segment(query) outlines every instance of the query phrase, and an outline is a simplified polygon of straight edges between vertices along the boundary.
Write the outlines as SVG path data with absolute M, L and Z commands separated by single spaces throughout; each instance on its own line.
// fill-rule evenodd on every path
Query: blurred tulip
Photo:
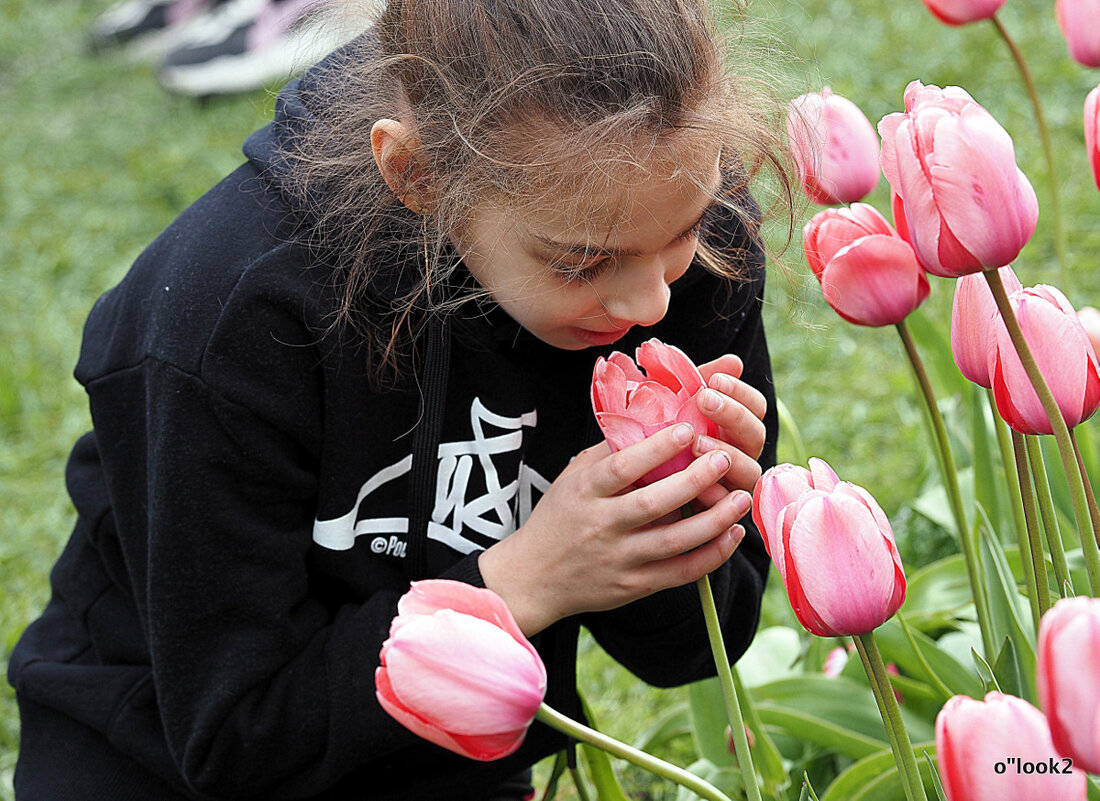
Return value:
M 947 801 L 1084 801 L 1086 797 L 1085 772 L 1076 768 L 1066 774 L 1062 772 L 1066 765 L 1055 750 L 1043 714 L 1023 699 L 990 691 L 982 702 L 960 694 L 948 700 L 937 716 L 935 730 L 936 758 Z
M 991 330 L 994 324 L 1000 325 L 1000 319 L 995 300 L 984 275 L 980 273 L 973 273 L 957 279 L 952 311 L 951 334 L 951 344 L 954 360 L 959 369 L 967 379 L 987 389 L 992 388 L 992 380 L 989 373 L 989 350 L 992 344 Z M 1022 289 L 1022 285 L 1009 265 L 998 270 L 1008 295 Z
M 946 24 L 956 26 L 993 17 L 1006 0 L 923 0 L 924 3 L 935 16 Z
M 910 245 L 898 235 L 881 214 L 869 205 L 857 203 L 846 209 L 827 209 L 815 215 L 803 229 L 804 248 L 808 263 L 821 284 L 825 300 L 844 319 L 858 325 L 881 326 L 900 323 L 929 296 L 929 282 Z
M 731 726 L 726 726 L 725 733 L 727 744 L 727 749 L 730 754 L 736 755 L 736 747 L 735 740 L 732 735 Z M 747 743 L 750 750 L 755 747 L 755 736 L 749 726 L 745 723 L 744 728 Z
M 836 474 L 822 460 L 811 460 L 812 471 L 785 464 L 767 470 L 754 489 L 753 517 L 763 535 L 765 544 L 782 578 L 796 616 L 806 629 L 819 637 L 869 633 L 891 617 L 905 598 L 905 576 L 887 517 L 865 489 L 837 479 Z
M 607 359 L 599 358 L 594 369 L 591 391 L 592 403 L 598 423 L 612 451 L 618 451 L 676 423 L 686 422 L 692 425 L 697 435 L 717 436 L 717 426 L 699 411 L 694 396 L 705 388 L 705 383 L 695 364 L 678 348 L 651 338 L 636 350 L 637 364 L 622 352 L 614 352 Z M 686 450 L 673 459 L 645 475 L 639 484 L 648 484 L 679 471 L 688 465 L 693 458 L 690 450 Z M 645 369 L 646 375 L 642 373 L 638 365 Z
M 1100 356 L 1100 311 L 1094 307 L 1090 306 L 1085 306 L 1078 310 L 1078 317 L 1086 333 L 1093 348 L 1094 353 Z
M 1087 152 L 1092 173 L 1096 186 L 1100 190 L 1100 136 L 1097 135 L 1100 128 L 1100 85 L 1091 91 L 1087 96 L 1084 108 L 1084 132 Z
M 841 646 L 837 646 L 829 652 L 825 659 L 822 671 L 826 677 L 833 678 L 840 676 L 849 659 L 849 654 L 847 649 Z
M 909 240 L 922 264 L 932 273 L 949 278 L 1010 264 L 1034 233 L 1039 209 L 1033 188 L 1016 164 L 1013 141 L 996 120 L 961 88 L 926 86 L 914 80 L 905 91 L 905 112 L 886 115 L 878 125 L 882 137 L 881 166 L 895 194 L 895 221 L 900 233 Z
M 826 87 L 819 93 L 807 93 L 791 101 L 787 122 L 788 133 L 805 192 L 812 201 L 825 205 L 855 202 L 862 199 L 877 186 L 880 175 L 878 160 L 879 140 L 871 123 L 855 104 Z
M 381 651 L 381 665 L 375 673 L 376 695 L 380 704 L 392 717 L 419 736 L 442 747 L 476 760 L 494 760 L 512 753 L 520 746 L 546 692 L 546 670 L 538 653 L 521 632 L 504 601 L 491 591 L 448 579 L 415 582 L 398 603 L 398 611 Z
M 1100 773 L 1100 599 L 1085 597 L 1059 599 L 1043 616 L 1040 627 L 1038 648 L 1037 681 L 1040 699 L 1047 718 L 1053 743 L 1059 754 L 1071 758 L 1076 766 L 1089 773 Z
M 1054 396 L 1068 427 L 1072 428 L 1090 417 L 1100 404 L 1100 365 L 1078 316 L 1067 298 L 1055 287 L 1040 285 L 1013 293 L 1010 298 L 1017 320 L 1041 373 Z M 993 326 L 991 346 L 988 352 L 988 368 L 998 412 L 1010 427 L 1023 434 L 1052 434 L 1051 423 L 1035 392 L 1002 322 Z
M 1100 0 L 1057 0 L 1055 5 L 1057 21 L 1067 45 L 1070 56 L 1085 67 L 1100 67 Z

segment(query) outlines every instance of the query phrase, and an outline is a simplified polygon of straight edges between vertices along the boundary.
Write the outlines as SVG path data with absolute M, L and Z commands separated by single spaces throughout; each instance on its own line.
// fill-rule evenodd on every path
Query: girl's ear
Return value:
M 391 119 L 380 119 L 373 124 L 371 132 L 371 142 L 374 158 L 386 183 L 403 204 L 416 214 L 423 214 L 428 208 L 426 172 L 419 160 L 419 144 L 414 133 L 407 124 Z

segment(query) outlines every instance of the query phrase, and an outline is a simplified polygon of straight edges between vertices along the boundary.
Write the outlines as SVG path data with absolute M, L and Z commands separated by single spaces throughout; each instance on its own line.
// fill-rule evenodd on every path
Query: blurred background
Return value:
M 262 4 L 223 0 L 221 26 L 192 26 L 192 40 L 135 47 L 119 43 L 120 18 L 150 11 L 148 2 L 117 14 L 111 33 L 108 0 L 0 0 L 0 664 L 48 596 L 48 571 L 68 535 L 73 517 L 62 479 L 70 444 L 90 426 L 83 391 L 72 378 L 84 319 L 95 299 L 122 278 L 134 258 L 178 213 L 240 162 L 243 138 L 268 121 L 289 59 L 228 61 L 229 71 L 200 68 L 217 57 L 239 57 L 288 35 L 289 24 L 268 8 L 265 33 L 242 37 L 263 11 Z M 1029 102 L 1007 49 L 989 22 L 950 29 L 935 19 L 919 0 L 750 0 L 749 10 L 756 21 L 746 36 L 764 45 L 777 90 L 792 96 L 827 85 L 860 106 L 872 123 L 901 108 L 903 88 L 912 80 L 965 87 L 1014 137 L 1019 164 L 1035 186 L 1041 209 L 1038 232 L 1014 267 L 1024 284 L 1058 283 L 1077 307 L 1100 304 L 1098 197 L 1084 148 L 1081 104 L 1100 77 L 1070 60 L 1055 22 L 1053 0 L 1010 0 L 998 15 L 1019 44 L 1036 78 L 1054 141 L 1069 254 L 1068 278 L 1061 281 L 1049 222 L 1050 181 Z M 917 503 L 935 469 L 900 341 L 893 330 L 858 328 L 840 320 L 824 303 L 801 254 L 800 227 L 816 209 L 805 203 L 798 210 L 793 238 L 779 214 L 767 231 L 773 254 L 767 313 L 777 387 L 808 453 L 826 458 L 842 477 L 868 487 L 891 517 L 908 570 L 954 549 L 948 535 Z M 586 639 L 579 682 L 607 732 L 632 742 L 660 709 L 682 698 L 682 691 L 645 689 Z M 9 801 L 19 735 L 13 694 L 5 682 L 0 690 L 0 800 Z M 933 278 L 932 297 L 911 321 L 928 338 L 947 337 L 953 283 Z M 349 34 L 364 19 L 350 3 L 291 50 L 304 58 Z M 623 784 L 634 799 L 675 798 L 675 791 L 634 770 L 623 770 Z M 764 622 L 786 621 L 790 613 L 778 580 L 772 579 Z M 888 188 L 884 179 L 867 201 L 889 216 Z M 780 442 L 781 461 L 798 458 L 791 428 Z M 678 758 L 675 737 L 666 756 Z

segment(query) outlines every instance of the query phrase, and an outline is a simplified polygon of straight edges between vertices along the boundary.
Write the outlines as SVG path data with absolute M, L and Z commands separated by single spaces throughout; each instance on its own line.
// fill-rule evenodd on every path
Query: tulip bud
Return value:
M 1086 799 L 1086 779 L 1084 771 L 1076 767 L 1070 769 L 1054 748 L 1046 722 L 1041 712 L 1023 699 L 991 691 L 980 701 L 961 695 L 950 698 L 936 717 L 936 758 L 945 795 L 949 801 L 1082 801 Z
M 1086 148 L 1093 177 L 1096 185 L 1100 190 L 1100 136 L 1098 136 L 1098 128 L 1100 128 L 1100 85 L 1087 95 L 1084 107 L 1084 131 Z
M 1040 624 L 1037 669 L 1038 692 L 1049 725 L 1053 743 L 1059 754 L 1072 759 L 1075 766 L 1090 773 L 1100 773 L 1100 599 L 1085 597 L 1061 599 L 1045 613 Z
M 828 209 L 815 215 L 805 227 L 803 233 L 804 248 L 808 262 L 821 285 L 826 302 L 843 318 L 857 325 L 880 326 L 899 323 L 927 299 L 930 289 L 928 280 L 911 247 L 872 206 L 856 202 L 850 209 Z
M 1012 263 L 1034 232 L 1039 209 L 1034 190 L 1016 164 L 1012 139 L 988 112 L 959 87 L 926 86 L 915 80 L 905 89 L 905 112 L 887 115 L 880 122 L 882 168 L 896 196 L 894 205 L 897 227 L 912 245 L 921 263 L 931 273 L 950 278 Z
M 622 352 L 616 352 L 606 359 L 600 357 L 594 368 L 591 390 L 592 403 L 597 421 L 611 450 L 618 451 L 676 423 L 686 422 L 692 425 L 696 433 L 717 436 L 717 426 L 698 410 L 696 396 L 706 385 L 696 366 L 689 357 L 676 347 L 651 339 L 636 349 L 637 364 Z M 638 484 L 649 484 L 685 468 L 693 458 L 690 450 L 685 450 L 668 462 L 646 474 Z M 646 370 L 644 375 L 638 365 Z
M 824 661 L 823 672 L 826 677 L 833 678 L 840 676 L 849 659 L 849 652 L 844 646 L 837 646 L 831 650 Z
M 764 538 L 765 545 L 782 578 L 797 618 L 808 631 L 819 636 L 864 635 L 892 617 L 905 598 L 905 577 L 890 525 L 880 507 L 866 490 L 848 482 L 834 481 L 836 474 L 820 459 L 814 473 L 786 464 L 766 471 L 754 490 L 753 517 Z M 800 482 L 806 482 L 797 496 L 793 496 Z
M 547 676 L 541 657 L 520 631 L 504 601 L 491 591 L 448 579 L 415 582 L 398 603 L 398 611 L 381 651 L 381 665 L 375 673 L 376 697 L 390 715 L 418 736 L 464 756 L 479 760 L 496 760 L 518 749 L 545 695 Z
M 987 389 L 992 387 L 988 356 L 991 345 L 992 327 L 1002 323 L 992 292 L 984 275 L 980 273 L 973 273 L 957 279 L 952 311 L 951 346 L 955 363 L 967 379 Z M 1009 265 L 998 270 L 1008 295 L 1022 289 L 1022 285 Z
M 935 16 L 946 24 L 956 26 L 993 17 L 1006 0 L 923 0 L 924 3 Z
M 725 733 L 727 744 L 727 748 L 730 754 L 736 755 L 736 745 L 732 733 L 731 726 L 726 726 Z M 751 751 L 755 746 L 755 736 L 749 726 L 745 723 L 744 729 L 748 746 Z
M 862 199 L 877 186 L 879 179 L 878 153 L 879 145 L 878 138 L 871 123 L 855 104 L 826 87 L 819 93 L 806 93 L 791 102 L 787 121 L 788 133 L 805 192 L 812 201 L 825 205 L 855 202 Z
M 1086 333 L 1093 348 L 1094 353 L 1100 356 L 1100 311 L 1094 307 L 1090 306 L 1085 306 L 1078 310 L 1078 317 Z
M 1100 67 L 1100 0 L 1057 0 L 1055 5 L 1057 21 L 1067 45 L 1070 56 L 1085 67 Z
M 1009 298 L 1018 323 L 1041 373 L 1053 395 L 1068 427 L 1072 428 L 1090 417 L 1100 404 L 1100 365 L 1079 318 L 1067 298 L 1054 287 L 1040 285 L 1014 292 Z M 1052 434 L 1052 425 L 1025 371 L 1002 321 L 993 326 L 988 359 L 988 369 L 998 413 L 1012 429 L 1025 434 Z

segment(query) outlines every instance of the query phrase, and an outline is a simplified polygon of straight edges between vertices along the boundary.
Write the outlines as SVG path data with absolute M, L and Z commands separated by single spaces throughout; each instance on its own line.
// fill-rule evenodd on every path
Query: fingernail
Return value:
M 700 455 L 719 448 L 719 441 L 706 435 L 700 435 L 696 441 L 697 450 Z
M 692 440 L 694 433 L 693 427 L 686 423 L 676 424 L 672 433 L 674 442 L 680 445 L 685 445 Z
M 710 385 L 714 388 L 724 393 L 729 394 L 733 388 L 733 383 L 730 377 L 721 373 L 717 373 L 711 377 Z
M 731 528 L 731 535 L 735 545 L 739 545 L 744 538 L 746 533 L 745 528 L 738 523 Z
M 719 393 L 711 389 L 707 389 L 703 391 L 702 405 L 704 410 L 709 411 L 716 411 L 720 409 L 722 404 L 722 399 Z
M 731 465 L 731 461 L 728 455 L 723 451 L 720 450 L 713 453 L 710 457 L 710 463 L 717 469 L 723 472 L 728 471 Z
M 751 497 L 748 493 L 742 492 L 738 492 L 734 494 L 733 502 L 734 513 L 741 516 L 747 513 L 751 507 Z

